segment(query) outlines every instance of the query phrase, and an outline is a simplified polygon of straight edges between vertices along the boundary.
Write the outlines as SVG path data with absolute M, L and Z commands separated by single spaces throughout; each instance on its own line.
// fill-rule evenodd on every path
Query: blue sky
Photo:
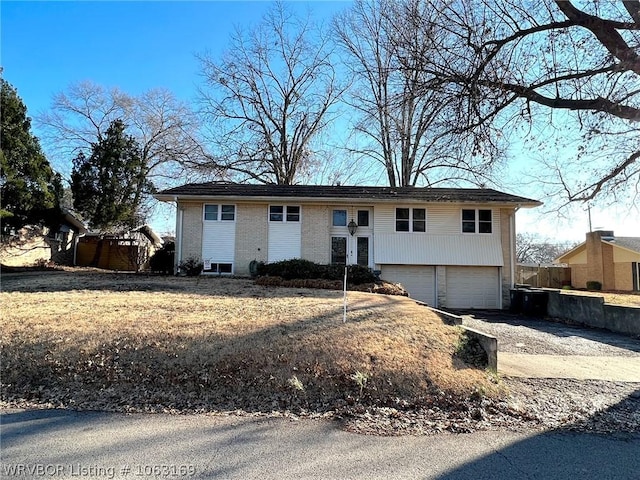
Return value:
M 230 34 L 236 26 L 249 27 L 258 22 L 270 5 L 269 1 L 152 1 L 64 2 L 4 1 L 0 5 L 1 38 L 0 63 L 3 68 L 3 77 L 16 88 L 32 117 L 49 108 L 53 94 L 63 91 L 72 83 L 89 80 L 105 87 L 118 87 L 126 93 L 137 95 L 152 88 L 161 87 L 169 89 L 181 100 L 191 101 L 196 98 L 197 87 L 201 82 L 196 55 L 209 51 L 215 56 L 227 47 Z M 558 220 L 551 216 L 541 216 L 539 211 L 518 213 L 519 230 L 537 232 L 543 236 L 560 240 L 582 240 L 588 228 L 586 208 L 577 207 L 572 220 Z M 640 236 L 640 220 L 626 211 L 616 212 L 592 209 L 593 226 L 614 229 L 618 235 Z M 349 1 L 290 1 L 294 8 L 312 11 L 315 18 L 329 21 L 332 15 L 348 7 Z M 536 188 L 506 181 L 511 193 L 537 198 Z M 164 211 L 151 223 L 162 231 L 172 229 L 172 212 Z M 516 153 L 512 161 L 512 174 L 527 157 Z M 34 125 L 34 134 L 38 136 L 38 128 Z

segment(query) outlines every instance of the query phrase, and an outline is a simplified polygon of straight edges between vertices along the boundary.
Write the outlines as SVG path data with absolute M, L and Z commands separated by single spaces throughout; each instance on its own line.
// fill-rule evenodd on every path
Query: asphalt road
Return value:
M 444 434 L 426 437 L 377 437 L 352 434 L 341 430 L 336 422 L 325 420 L 297 420 L 232 416 L 160 415 L 132 415 L 54 410 L 6 410 L 1 412 L 1 478 L 42 478 L 99 479 L 110 478 L 147 479 L 151 478 L 282 479 L 468 479 L 640 479 L 640 435 L 609 436 L 569 433 L 543 433 L 483 432 L 472 434 Z

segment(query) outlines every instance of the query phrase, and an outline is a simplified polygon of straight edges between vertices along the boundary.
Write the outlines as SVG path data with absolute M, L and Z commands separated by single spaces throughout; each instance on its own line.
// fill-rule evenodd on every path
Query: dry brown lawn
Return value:
M 567 294 L 603 297 L 606 304 L 607 303 L 616 305 L 635 306 L 640 307 L 640 293 L 620 292 L 604 292 L 592 291 L 570 290 L 561 290 L 561 293 Z
M 342 323 L 343 299 L 340 291 L 284 288 L 258 286 L 249 280 L 214 278 L 178 278 L 90 272 L 50 272 L 2 275 L 2 398 L 10 403 L 23 399 L 61 406 L 131 411 L 206 411 L 239 409 L 266 412 L 274 410 L 327 411 L 356 403 L 376 405 L 429 403 L 436 399 L 496 394 L 495 378 L 482 369 L 465 364 L 456 353 L 461 343 L 461 329 L 445 325 L 434 313 L 404 297 L 349 292 L 347 322 Z

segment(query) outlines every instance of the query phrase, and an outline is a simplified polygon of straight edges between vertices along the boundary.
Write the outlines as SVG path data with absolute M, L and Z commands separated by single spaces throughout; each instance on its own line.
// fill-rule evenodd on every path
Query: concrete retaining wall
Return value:
M 601 328 L 620 333 L 640 336 L 640 307 L 613 305 L 604 303 L 603 297 L 596 297 L 581 295 L 574 295 L 553 290 L 549 290 L 547 312 L 550 317 L 578 323 L 597 328 Z
M 416 302 L 428 308 L 438 315 L 443 321 L 445 323 L 449 325 L 460 326 L 467 332 L 467 334 L 476 338 L 486 353 L 488 362 L 487 368 L 495 372 L 497 371 L 497 359 L 498 347 L 497 338 L 475 329 L 462 325 L 463 321 L 462 317 L 451 313 L 434 308 L 422 302 Z

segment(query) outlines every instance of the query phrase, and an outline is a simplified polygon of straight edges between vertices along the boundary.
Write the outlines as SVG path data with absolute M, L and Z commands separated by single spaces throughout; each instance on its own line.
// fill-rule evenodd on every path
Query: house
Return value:
M 489 189 L 400 188 L 351 186 L 261 185 L 218 183 L 186 184 L 155 194 L 156 199 L 177 204 L 176 243 L 176 263 L 191 257 L 204 260 L 205 273 L 248 275 L 251 261 L 273 262 L 285 259 L 301 258 L 320 263 L 365 265 L 381 271 L 381 278 L 403 284 L 412 297 L 437 307 L 458 308 L 506 308 L 515 273 L 515 214 L 518 209 L 539 206 L 541 202 Z
M 41 263 L 51 262 L 64 265 L 72 265 L 75 247 L 78 238 L 86 233 L 87 229 L 81 219 L 73 212 L 64 208 L 56 213 L 51 227 L 33 225 L 24 227 L 3 237 L 2 245 L 0 249 L 0 263 L 6 266 L 19 267 L 31 266 Z
M 586 241 L 556 259 L 556 263 L 568 264 L 571 268 L 571 277 L 572 285 L 577 288 L 585 288 L 588 281 L 595 281 L 600 282 L 603 290 L 640 291 L 640 237 L 616 237 L 612 231 L 595 231 L 586 234 Z

